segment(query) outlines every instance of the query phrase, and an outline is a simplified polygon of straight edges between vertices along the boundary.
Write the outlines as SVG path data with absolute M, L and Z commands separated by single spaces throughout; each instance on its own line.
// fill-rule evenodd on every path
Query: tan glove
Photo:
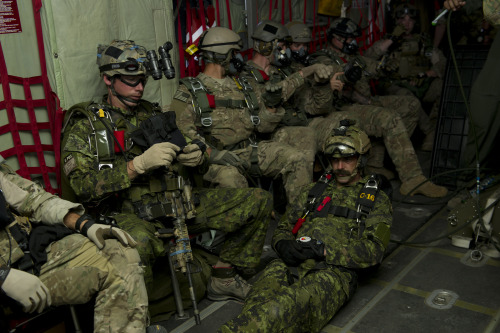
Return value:
M 92 220 L 88 220 L 81 228 L 81 233 L 89 238 L 93 242 L 94 242 L 99 249 L 103 249 L 105 245 L 105 239 L 118 239 L 122 245 L 126 246 L 135 247 L 138 243 L 126 232 L 116 227 L 104 224 L 100 224 L 96 223 Z
M 314 80 L 317 82 L 325 82 L 329 80 L 333 73 L 333 67 L 318 63 L 301 69 L 303 77 L 305 78 L 311 75 L 314 75 Z
M 201 164 L 203 160 L 203 153 L 198 144 L 188 144 L 177 157 L 178 162 L 184 165 L 189 167 L 193 167 L 197 166 Z
M 1 288 L 6 294 L 8 296 L 21 304 L 25 312 L 31 313 L 36 311 L 40 314 L 43 310 L 51 305 L 51 297 L 48 289 L 38 277 L 20 270 L 11 268 L 7 274 Z
M 391 34 L 393 37 L 398 38 L 403 35 L 406 31 L 405 27 L 401 25 L 396 25 L 392 33 Z
M 159 167 L 164 166 L 168 167 L 176 157 L 176 153 L 181 149 L 176 145 L 168 142 L 164 142 L 155 144 L 148 149 L 141 155 L 138 156 L 133 159 L 133 164 L 135 169 L 137 173 L 142 174 L 148 171 L 155 169 Z

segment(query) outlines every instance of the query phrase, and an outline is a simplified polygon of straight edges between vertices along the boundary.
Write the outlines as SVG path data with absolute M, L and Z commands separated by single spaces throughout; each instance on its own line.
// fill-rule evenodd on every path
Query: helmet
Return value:
M 411 18 L 415 19 L 418 15 L 418 9 L 414 6 L 410 4 L 400 4 L 402 5 L 398 5 L 394 11 L 394 18 L 397 19 L 402 18 L 406 15 L 407 15 Z
M 198 47 L 201 51 L 208 51 L 226 55 L 229 51 L 234 50 L 241 50 L 242 46 L 242 42 L 241 38 L 238 34 L 231 30 L 227 28 L 223 27 L 213 27 L 203 32 L 203 34 L 201 35 Z
M 326 141 L 323 147 L 323 153 L 326 155 L 338 158 L 343 157 L 355 156 L 356 154 L 363 155 L 367 154 L 371 146 L 370 140 L 367 134 L 359 128 L 354 126 L 354 121 L 344 120 L 340 122 L 340 127 L 335 129 L 331 136 Z
M 97 49 L 97 60 L 96 62 L 100 69 L 101 76 L 106 75 L 110 77 L 117 75 L 148 75 L 145 63 L 147 60 L 147 52 L 145 48 L 136 44 L 131 40 L 114 40 L 108 45 L 100 44 Z
M 310 30 L 304 23 L 297 21 L 293 21 L 286 24 L 286 26 L 293 42 L 300 43 L 308 43 L 312 41 L 311 31 Z
M 291 41 L 289 33 L 286 27 L 280 24 L 269 20 L 265 20 L 258 24 L 252 36 L 253 40 L 258 40 L 266 42 L 271 42 L 275 40 L 281 41 L 285 41 L 289 42 Z
M 352 19 L 348 18 L 336 18 L 331 24 L 327 31 L 328 38 L 330 41 L 333 37 L 333 34 L 335 34 L 345 38 L 356 38 L 361 36 L 361 29 Z

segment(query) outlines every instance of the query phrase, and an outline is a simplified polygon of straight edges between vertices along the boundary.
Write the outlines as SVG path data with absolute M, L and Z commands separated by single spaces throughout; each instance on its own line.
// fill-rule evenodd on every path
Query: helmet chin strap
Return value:
M 115 78 L 112 78 L 111 80 L 111 84 L 110 88 L 112 95 L 116 97 L 125 105 L 130 108 L 130 107 L 126 102 L 134 104 L 134 106 L 138 104 L 138 101 L 136 100 L 131 99 L 117 93 L 114 87 Z

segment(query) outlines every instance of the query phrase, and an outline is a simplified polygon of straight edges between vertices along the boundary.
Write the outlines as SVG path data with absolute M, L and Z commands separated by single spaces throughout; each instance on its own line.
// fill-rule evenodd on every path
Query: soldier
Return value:
M 344 106 L 339 113 L 334 107 L 334 94 L 341 94 L 344 84 L 340 79 L 354 83 L 361 75 L 359 66 L 353 66 L 345 73 L 341 72 L 334 74 L 328 82 L 319 82 L 309 76 L 302 87 L 298 89 L 290 96 L 285 96 L 286 102 L 282 103 L 286 113 L 281 124 L 287 126 L 279 128 L 273 139 L 291 141 L 295 138 L 296 144 L 303 143 L 303 149 L 309 144 L 310 149 L 321 148 L 329 135 L 338 124 L 340 120 L 348 118 L 356 121 L 357 126 L 361 128 L 372 137 L 382 138 L 390 156 L 400 176 L 402 183 L 399 191 L 406 196 L 418 184 L 425 183 L 411 194 L 421 194 L 431 197 L 438 197 L 445 196 L 447 192 L 445 188 L 427 182 L 423 174 L 415 152 L 402 120 L 394 111 L 384 108 L 368 105 Z M 262 88 L 264 80 L 260 72 L 273 73 L 283 79 L 292 77 L 291 73 L 304 71 L 307 65 L 308 56 L 307 43 L 311 41 L 311 34 L 309 29 L 304 23 L 292 22 L 289 30 L 292 40 L 290 47 L 292 58 L 291 66 L 273 66 L 259 52 L 255 51 L 253 60 L 248 62 L 251 67 L 247 69 L 249 81 L 257 81 Z M 381 167 L 366 166 L 367 172 L 386 174 Z M 314 138 L 309 140 L 308 132 L 304 128 L 313 133 Z M 291 135 L 294 129 L 299 130 L 302 134 Z M 339 71 L 339 65 L 329 71 Z
M 235 53 L 241 49 L 241 37 L 229 29 L 221 27 L 215 27 L 203 32 L 198 46 L 205 64 L 204 71 L 195 78 L 190 77 L 181 80 L 181 84 L 175 94 L 171 107 L 176 113 L 180 130 L 190 139 L 200 139 L 208 145 L 208 152 L 211 165 L 208 172 L 204 175 L 204 179 L 218 187 L 248 187 L 247 176 L 263 175 L 269 177 L 282 176 L 288 202 L 293 202 L 297 196 L 300 188 L 312 181 L 312 161 L 306 159 L 305 153 L 285 144 L 268 140 L 260 140 L 256 133 L 271 133 L 284 116 L 284 110 L 280 107 L 282 90 L 294 89 L 294 85 L 299 84 L 303 78 L 299 75 L 289 82 L 289 86 L 268 86 L 268 90 L 263 93 L 253 89 L 245 78 L 238 79 L 227 74 L 236 73 L 235 69 L 243 67 L 242 56 Z
M 432 150 L 438 114 L 444 74 L 446 67 L 446 59 L 441 51 L 433 45 L 431 38 L 425 34 L 414 33 L 418 12 L 415 7 L 409 4 L 402 4 L 397 6 L 394 12 L 395 19 L 397 24 L 393 32 L 389 37 L 376 42 L 368 49 L 365 55 L 377 60 L 386 74 L 380 78 L 377 88 L 377 92 L 383 95 L 414 95 L 424 103 L 432 105 L 429 115 L 422 113 L 419 122 L 419 127 L 426 136 L 421 149 L 428 151 Z
M 59 198 L 46 192 L 36 184 L 17 175 L 4 161 L 0 155 L 0 287 L 5 294 L 20 305 L 25 312 L 41 312 L 51 306 L 86 303 L 97 297 L 94 307 L 94 332 L 145 332 L 148 320 L 147 315 L 147 295 L 139 255 L 133 247 L 137 244 L 128 233 L 116 227 L 97 223 L 85 213 L 82 206 Z M 148 332 L 157 331 L 154 326 Z
M 268 265 L 254 285 L 246 300 L 242 311 L 238 316 L 221 327 L 218 332 L 280 332 L 284 331 L 305 332 L 319 332 L 331 319 L 338 310 L 354 294 L 358 274 L 362 274 L 364 269 L 380 264 L 389 241 L 392 221 L 392 210 L 390 198 L 380 189 L 377 176 L 363 176 L 362 169 L 370 143 L 368 136 L 358 128 L 350 126 L 341 126 L 326 140 L 323 150 L 332 168 L 315 184 L 309 186 L 295 203 L 289 205 L 274 234 L 272 242 L 280 258 L 273 261 Z
M 259 262 L 272 207 L 270 194 L 260 189 L 214 189 L 194 188 L 190 196 L 189 176 L 203 172 L 208 167 L 203 143 L 198 140 L 186 143 L 175 122 L 175 112 L 162 112 L 158 105 L 141 99 L 152 65 L 147 58 L 145 48 L 129 40 L 115 40 L 109 45 L 98 46 L 97 64 L 108 92 L 99 103 L 91 102 L 80 103 L 69 109 L 66 116 L 63 130 L 62 153 L 63 177 L 81 201 L 98 209 L 109 207 L 103 214 L 112 216 L 123 229 L 128 231 L 137 242 L 137 246 L 145 271 L 146 284 L 150 297 L 154 296 L 152 268 L 157 258 L 167 254 L 168 248 L 158 236 L 168 232 L 174 223 L 184 219 L 191 234 L 214 229 L 228 233 L 208 283 L 208 297 L 215 300 L 232 298 L 243 299 L 250 287 L 235 271 L 235 266 L 242 268 L 252 268 Z M 182 233 L 181 242 L 188 240 L 187 231 L 179 229 Z M 206 277 L 195 274 L 193 278 L 203 281 Z M 196 285 L 196 289 L 204 292 L 205 286 Z M 178 248 L 178 254 L 190 252 Z M 119 147 L 115 153 L 112 143 Z M 162 134 L 161 138 L 155 138 L 157 133 Z

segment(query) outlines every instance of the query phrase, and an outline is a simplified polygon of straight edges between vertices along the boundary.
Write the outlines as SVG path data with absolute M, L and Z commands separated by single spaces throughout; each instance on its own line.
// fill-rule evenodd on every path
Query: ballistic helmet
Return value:
M 289 33 L 286 27 L 280 24 L 270 20 L 265 20 L 258 24 L 252 36 L 253 40 L 259 40 L 265 42 L 271 42 L 276 40 L 279 41 L 284 41 L 289 42 L 291 41 Z
M 114 40 L 108 45 L 99 44 L 97 50 L 97 62 L 101 76 L 106 75 L 110 77 L 117 75 L 148 75 L 145 65 L 145 61 L 147 61 L 147 52 L 145 48 L 136 44 L 131 40 Z
M 325 155 L 337 158 L 353 156 L 358 154 L 361 155 L 367 154 L 371 146 L 370 140 L 367 134 L 359 128 L 354 126 L 354 121 L 342 120 L 339 127 L 335 129 L 330 137 L 326 141 L 323 147 L 323 152 Z
M 308 43 L 312 41 L 312 37 L 310 29 L 303 23 L 298 21 L 293 21 L 286 24 L 286 28 L 287 28 L 289 33 L 292 40 L 292 42 L 299 43 Z
M 348 18 L 336 18 L 331 24 L 327 31 L 328 40 L 332 39 L 334 34 L 346 38 L 356 38 L 361 36 L 361 29 L 352 19 Z
M 203 32 L 203 34 L 201 35 L 198 47 L 201 51 L 206 51 L 213 52 L 221 54 L 226 54 L 232 50 L 241 50 L 242 46 L 242 41 L 240 36 L 236 33 L 230 29 L 223 27 L 213 27 Z
M 410 18 L 415 19 L 418 15 L 418 9 L 414 6 L 410 4 L 400 4 L 402 5 L 398 5 L 394 11 L 394 18 L 397 19 L 403 18 L 407 14 Z

